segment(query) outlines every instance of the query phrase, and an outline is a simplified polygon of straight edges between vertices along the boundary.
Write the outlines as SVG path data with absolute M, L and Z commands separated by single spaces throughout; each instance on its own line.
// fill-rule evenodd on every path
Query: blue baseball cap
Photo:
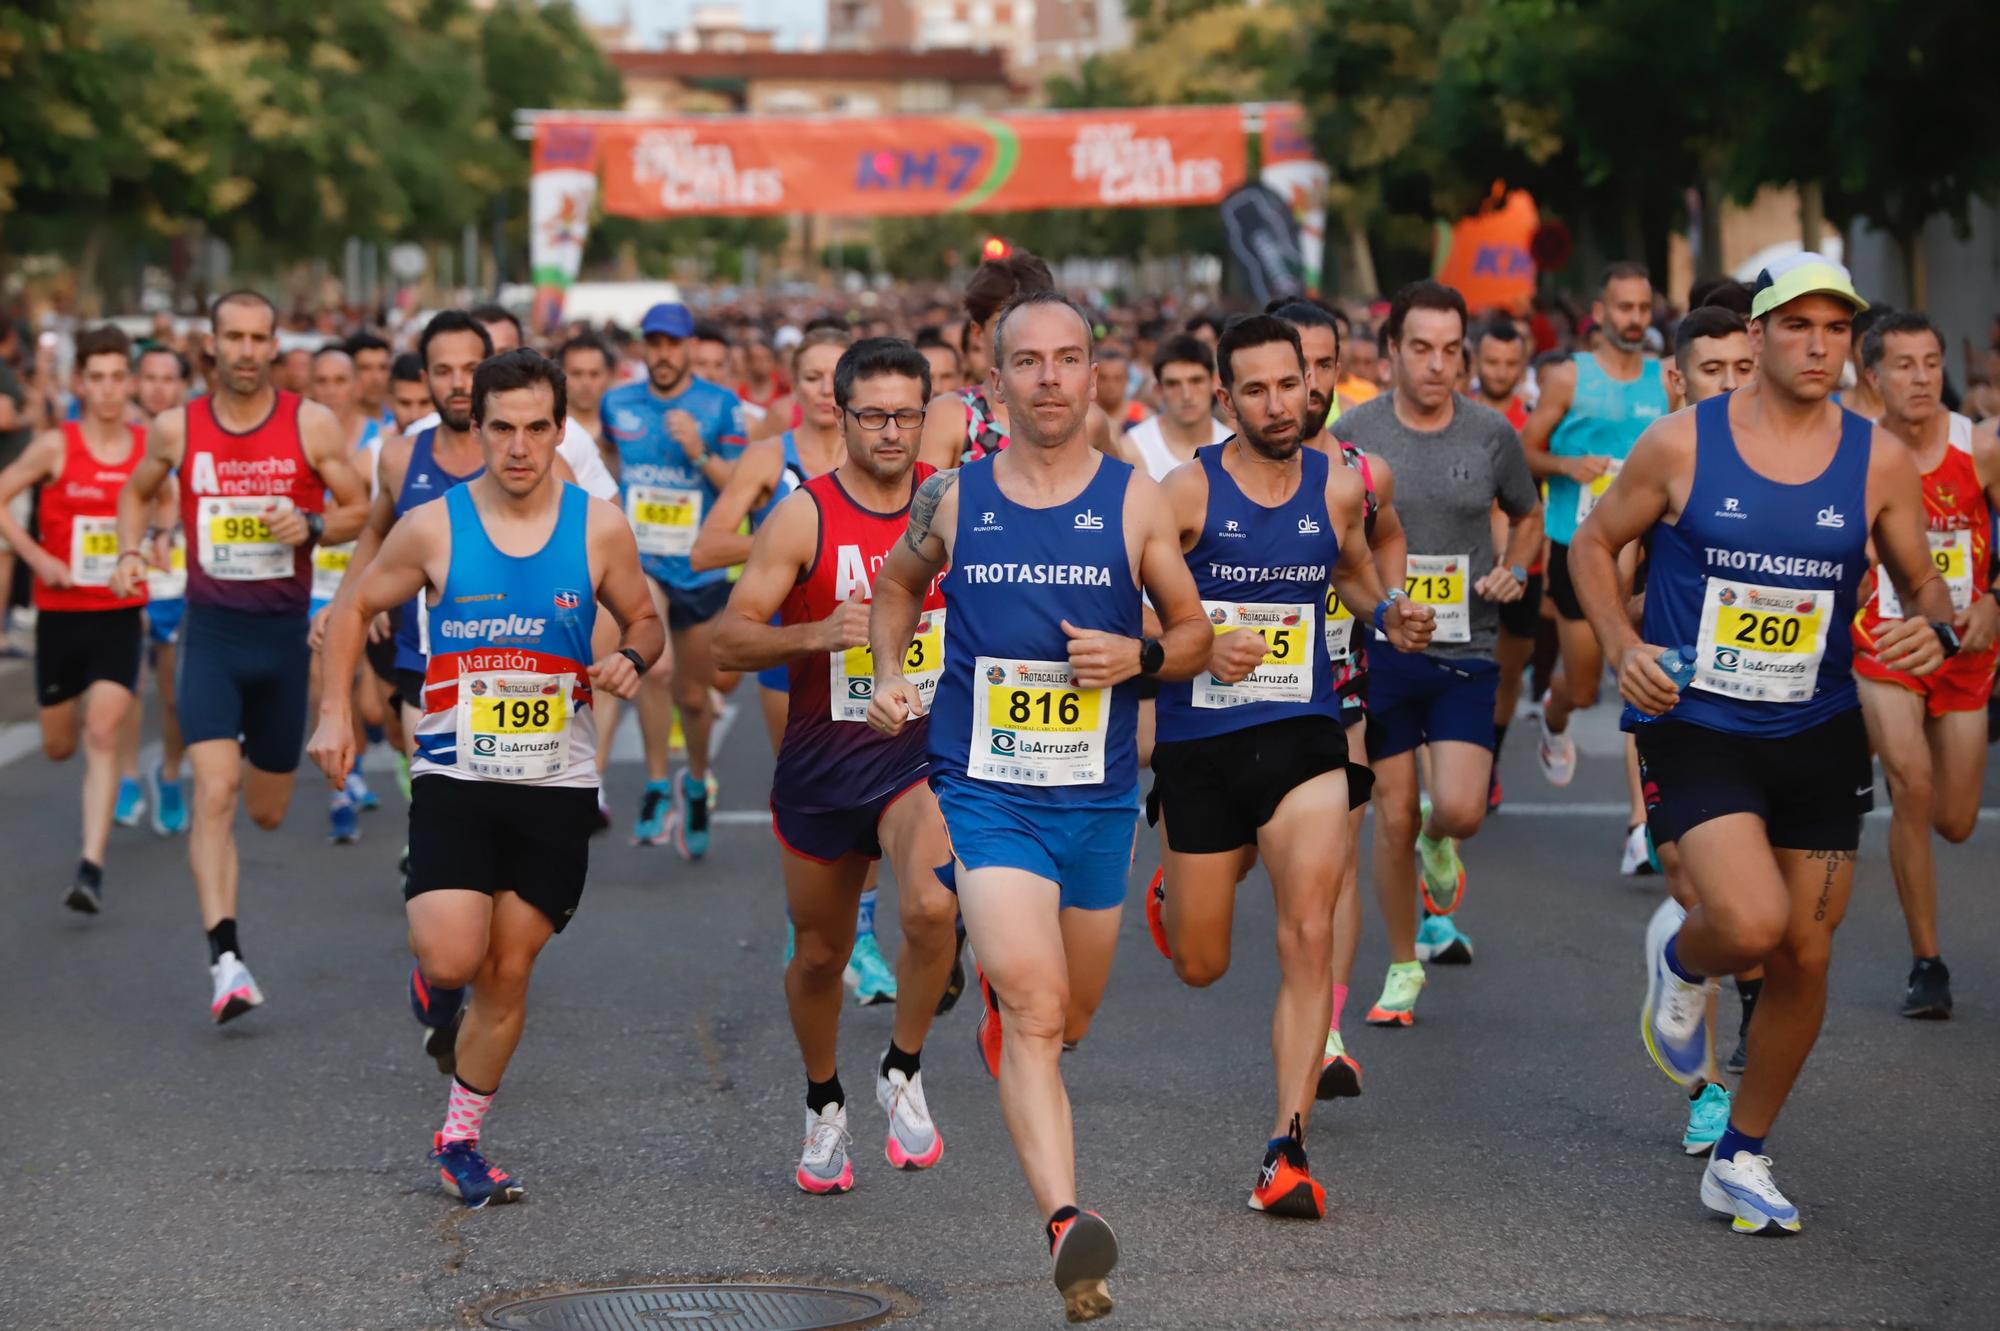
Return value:
M 692 335 L 694 328 L 694 318 L 686 305 L 678 302 L 664 302 L 653 305 L 646 313 L 640 327 L 641 335 L 660 334 L 675 338 L 686 338 Z

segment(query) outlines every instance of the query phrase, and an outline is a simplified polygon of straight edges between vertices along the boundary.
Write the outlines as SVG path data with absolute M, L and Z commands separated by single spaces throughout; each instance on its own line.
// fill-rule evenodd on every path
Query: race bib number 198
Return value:
M 457 761 L 468 773 L 495 780 L 542 780 L 561 775 L 569 765 L 569 700 L 575 679 L 574 675 L 483 671 L 460 675 L 457 711 Z

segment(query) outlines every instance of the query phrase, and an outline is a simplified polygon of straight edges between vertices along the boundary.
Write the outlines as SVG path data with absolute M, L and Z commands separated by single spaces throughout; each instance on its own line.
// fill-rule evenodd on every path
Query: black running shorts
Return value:
M 37 702 L 42 707 L 55 707 L 77 698 L 96 682 L 109 682 L 136 692 L 144 639 L 143 609 L 137 606 L 119 609 L 63 611 L 46 610 L 39 613 L 36 628 L 35 673 Z
M 409 869 L 406 900 L 429 891 L 464 888 L 489 894 L 511 891 L 541 911 L 560 933 L 579 904 L 588 868 L 590 839 L 597 826 L 597 789 L 590 787 L 549 787 L 457 778 L 430 772 L 413 779 L 409 824 Z
M 1665 718 L 1637 726 L 1634 732 L 1649 823 L 1656 845 L 1672 843 L 1702 823 L 1735 813 L 1753 813 L 1765 821 L 1769 843 L 1776 849 L 1852 851 L 1859 847 L 1862 815 L 1873 807 L 1873 773 L 1862 714 L 1857 708 L 1839 714 L 1806 731 L 1784 737 L 1754 737 L 1731 734 Z
M 1153 753 L 1154 783 L 1147 802 L 1148 820 L 1156 825 L 1165 816 L 1169 849 L 1184 854 L 1224 853 L 1255 844 L 1258 830 L 1273 817 L 1279 805 L 1293 789 L 1329 771 L 1347 771 L 1351 808 L 1366 803 L 1374 775 L 1367 766 L 1351 761 L 1345 729 L 1335 718 L 1307 715 L 1198 739 L 1157 743 Z
M 1545 588 L 1545 573 L 1529 574 L 1522 597 L 1513 602 L 1503 603 L 1499 606 L 1499 625 L 1502 631 L 1516 638 L 1532 640 L 1538 635 Z

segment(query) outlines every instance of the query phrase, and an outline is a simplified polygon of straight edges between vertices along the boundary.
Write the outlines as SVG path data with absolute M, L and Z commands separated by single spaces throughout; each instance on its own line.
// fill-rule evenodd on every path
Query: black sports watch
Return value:
M 325 526 L 325 522 L 322 514 L 315 512 L 308 512 L 304 517 L 310 540 L 317 542 L 322 538 Z
M 1157 638 L 1147 636 L 1140 639 L 1139 671 L 1142 676 L 1155 676 L 1165 665 L 1165 654 L 1163 646 Z
M 1957 654 L 1961 649 L 1961 640 L 1951 624 L 1940 621 L 1929 621 L 1941 644 L 1945 658 L 1949 659 Z
M 629 646 L 619 648 L 618 654 L 629 660 L 637 672 L 643 677 L 647 671 L 647 665 L 642 655 Z

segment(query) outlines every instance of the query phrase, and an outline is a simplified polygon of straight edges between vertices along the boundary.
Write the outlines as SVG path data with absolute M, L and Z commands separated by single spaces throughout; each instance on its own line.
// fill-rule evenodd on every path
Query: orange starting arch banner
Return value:
M 533 119 L 535 172 L 587 173 L 600 182 L 604 212 L 634 218 L 808 213 L 827 217 L 1111 207 L 1152 207 L 1217 203 L 1245 179 L 1247 136 L 1242 108 L 1231 105 L 975 116 L 638 118 L 542 112 Z

